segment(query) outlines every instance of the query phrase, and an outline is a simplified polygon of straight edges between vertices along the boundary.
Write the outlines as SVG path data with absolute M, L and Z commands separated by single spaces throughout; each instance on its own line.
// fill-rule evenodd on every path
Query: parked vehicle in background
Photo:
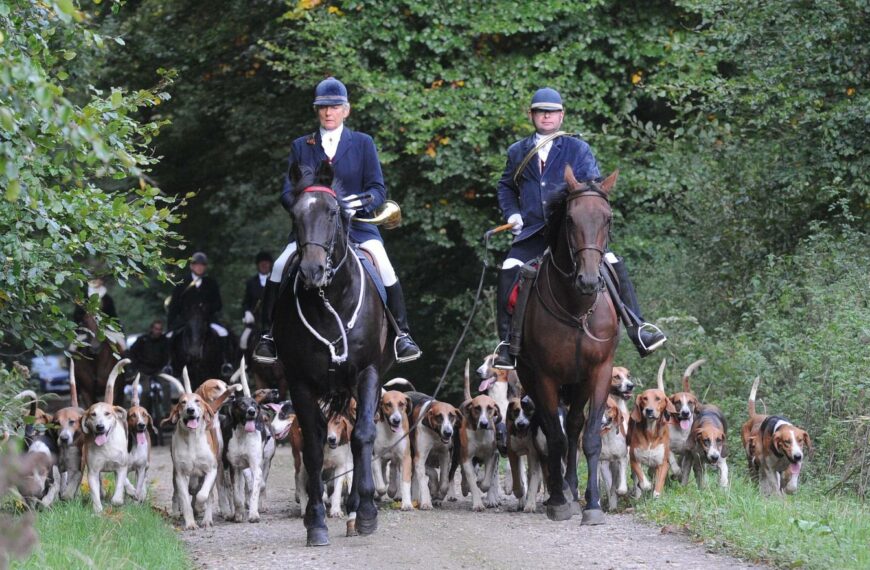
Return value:
M 31 380 L 38 382 L 39 391 L 45 393 L 53 393 L 64 394 L 69 393 L 69 370 L 67 357 L 62 353 L 58 354 L 49 354 L 33 357 L 30 363 Z

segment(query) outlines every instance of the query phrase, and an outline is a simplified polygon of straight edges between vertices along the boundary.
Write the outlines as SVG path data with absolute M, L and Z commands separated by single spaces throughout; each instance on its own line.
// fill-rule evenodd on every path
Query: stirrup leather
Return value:
M 416 354 L 410 356 L 404 357 L 399 357 L 398 352 L 398 344 L 400 339 L 405 338 L 411 336 L 407 333 L 400 333 L 402 334 L 397 334 L 394 340 L 393 347 L 394 354 L 397 363 L 401 363 L 413 361 L 420 358 L 422 355 L 422 350 L 418 350 Z

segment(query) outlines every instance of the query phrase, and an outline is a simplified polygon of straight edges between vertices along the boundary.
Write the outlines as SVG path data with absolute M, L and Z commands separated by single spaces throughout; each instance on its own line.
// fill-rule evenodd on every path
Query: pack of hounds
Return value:
M 373 472 L 377 496 L 383 501 L 401 500 L 401 510 L 430 510 L 445 500 L 457 500 L 455 473 L 459 469 L 461 494 L 470 496 L 473 511 L 497 507 L 505 495 L 514 494 L 521 512 L 535 513 L 546 476 L 546 440 L 536 420 L 534 401 L 524 393 L 515 372 L 492 368 L 492 355 L 476 371 L 481 381 L 476 397 L 471 394 L 470 364 L 466 361 L 463 402 L 457 407 L 416 391 L 410 381 L 398 378 L 385 383 L 376 419 Z M 265 496 L 271 463 L 279 442 L 290 446 L 295 466 L 295 500 L 304 511 L 307 502 L 301 430 L 291 401 L 279 402 L 277 390 L 250 390 L 244 360 L 228 382 L 207 379 L 193 392 L 185 369 L 182 380 L 164 375 L 182 393 L 165 422 L 174 427 L 171 449 L 173 469 L 173 513 L 182 517 L 184 529 L 212 526 L 216 509 L 225 520 L 259 522 L 261 501 Z M 703 489 L 707 466 L 717 469 L 719 486 L 729 486 L 727 422 L 718 406 L 702 402 L 690 387 L 690 378 L 705 361 L 694 361 L 683 373 L 680 391 L 668 395 L 664 385 L 665 360 L 658 369 L 657 386 L 633 395 L 637 384 L 626 367 L 614 367 L 601 428 L 600 477 L 608 510 L 617 509 L 618 497 L 628 495 L 628 471 L 633 475 L 633 497 L 662 495 L 668 474 L 685 486 L 694 472 L 697 485 Z M 95 512 L 103 511 L 103 473 L 114 472 L 116 482 L 110 504 L 122 505 L 126 495 L 139 502 L 146 500 L 153 422 L 138 400 L 138 376 L 134 382 L 132 405 L 127 409 L 113 404 L 114 383 L 128 360 L 120 360 L 109 376 L 104 400 L 84 410 L 78 406 L 74 377 L 71 369 L 71 404 L 51 415 L 38 408 L 36 394 L 25 390 L 17 398 L 30 398 L 25 430 L 26 453 L 33 467 L 19 491 L 31 504 L 49 507 L 56 499 L 71 500 L 80 489 L 87 489 Z M 802 463 L 811 449 L 810 435 L 781 416 L 758 414 L 755 401 L 761 378 L 755 378 L 748 398 L 748 418 L 740 430 L 750 474 L 766 496 L 797 492 Z M 327 423 L 323 472 L 329 517 L 344 517 L 343 503 L 352 483 L 353 463 L 350 442 L 356 411 L 353 399 L 344 410 L 322 409 Z M 499 458 L 507 456 L 510 470 L 499 478 Z

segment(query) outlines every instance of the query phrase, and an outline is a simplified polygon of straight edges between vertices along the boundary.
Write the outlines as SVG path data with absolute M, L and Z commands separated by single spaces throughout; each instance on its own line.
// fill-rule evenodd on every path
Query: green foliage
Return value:
M 643 500 L 637 503 L 637 511 L 644 517 L 661 525 L 685 526 L 693 537 L 703 541 L 706 548 L 713 550 L 724 550 L 752 560 L 790 568 L 866 568 L 870 563 L 870 511 L 865 504 L 854 498 L 828 495 L 822 487 L 802 482 L 799 493 L 781 500 L 759 498 L 756 486 L 742 475 L 732 477 L 730 489 L 717 488 L 712 477 L 707 480 L 714 487 L 699 491 L 693 481 L 685 487 L 670 485 L 658 500 Z
M 115 278 L 120 286 L 153 274 L 165 281 L 163 246 L 178 238 L 169 227 L 177 221 L 175 200 L 162 195 L 145 172 L 157 161 L 149 148 L 163 121 L 140 122 L 136 117 L 140 109 L 157 106 L 169 96 L 162 90 L 170 83 L 167 75 L 154 90 L 101 89 L 80 80 L 77 58 L 90 58 L 121 39 L 103 37 L 87 24 L 85 16 L 70 1 L 37 3 L 21 0 L 0 1 L 0 185 L 6 202 L 0 213 L 0 346 L 32 350 L 49 341 L 59 346 L 71 340 L 73 325 L 67 315 L 70 300 L 95 312 L 97 298 L 84 299 L 83 285 L 96 271 Z

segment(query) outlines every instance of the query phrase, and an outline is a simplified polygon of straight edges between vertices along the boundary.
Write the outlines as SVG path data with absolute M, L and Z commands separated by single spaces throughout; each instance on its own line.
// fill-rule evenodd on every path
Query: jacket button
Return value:
M 542 187 L 546 186 L 546 184 L 547 183 L 543 182 L 541 184 Z

